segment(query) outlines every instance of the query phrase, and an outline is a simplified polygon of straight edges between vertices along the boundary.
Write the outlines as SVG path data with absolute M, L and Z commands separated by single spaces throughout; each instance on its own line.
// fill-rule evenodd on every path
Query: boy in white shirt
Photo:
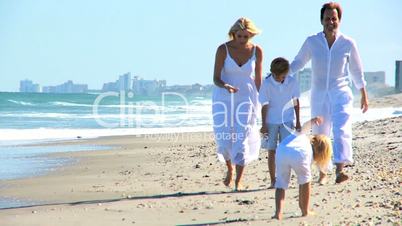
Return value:
M 312 213 L 309 209 L 309 204 L 311 189 L 310 183 L 311 179 L 311 166 L 314 161 L 320 169 L 322 171 L 328 168 L 332 155 L 332 146 L 331 141 L 326 135 L 315 135 L 310 137 L 305 134 L 310 132 L 312 124 L 319 125 L 323 123 L 322 117 L 315 117 L 303 125 L 301 132 L 297 132 L 286 137 L 279 145 L 276 151 L 276 181 L 275 185 L 276 189 L 275 195 L 276 205 L 276 211 L 273 218 L 282 219 L 282 210 L 284 205 L 285 191 L 288 187 L 290 179 L 291 171 L 293 169 L 297 176 L 297 181 L 299 185 L 299 206 L 302 212 L 302 216 L 306 216 Z
M 279 143 L 288 136 L 295 127 L 294 123 L 296 114 L 296 129 L 300 130 L 299 103 L 298 97 L 300 96 L 299 85 L 293 77 L 287 75 L 289 71 L 289 62 L 284 58 L 280 57 L 273 60 L 270 68 L 271 74 L 267 76 L 262 85 L 259 92 L 259 99 L 262 106 L 262 127 L 260 131 L 264 136 L 261 145 L 262 148 L 268 150 L 268 167 L 270 175 L 271 184 L 269 188 L 274 188 L 275 182 L 275 150 L 279 139 Z

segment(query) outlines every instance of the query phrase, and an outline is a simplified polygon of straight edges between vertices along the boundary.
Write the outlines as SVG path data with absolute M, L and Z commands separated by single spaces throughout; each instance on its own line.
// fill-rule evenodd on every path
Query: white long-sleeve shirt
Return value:
M 290 73 L 293 74 L 304 67 L 310 59 L 312 63 L 312 99 L 320 99 L 326 95 L 335 96 L 340 91 L 351 90 L 348 88 L 349 82 L 349 77 L 348 68 L 351 73 L 351 77 L 354 84 L 357 89 L 365 87 L 366 83 L 364 79 L 362 66 L 359 54 L 354 40 L 340 33 L 337 34 L 336 39 L 331 48 L 328 47 L 327 41 L 323 32 L 320 32 L 315 35 L 309 36 L 304 43 L 299 52 L 293 61 L 290 66 Z

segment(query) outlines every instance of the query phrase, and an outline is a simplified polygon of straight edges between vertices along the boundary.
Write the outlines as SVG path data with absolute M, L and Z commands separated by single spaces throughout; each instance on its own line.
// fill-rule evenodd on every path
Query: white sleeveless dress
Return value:
M 226 89 L 215 86 L 213 91 L 212 102 L 212 107 L 215 141 L 216 141 L 218 157 L 220 161 L 231 160 L 232 164 L 241 165 L 245 165 L 254 160 L 258 159 L 260 144 L 260 138 L 259 129 L 257 126 L 257 115 L 260 110 L 258 99 L 258 93 L 253 76 L 256 58 L 255 53 L 256 46 L 254 47 L 252 57 L 244 64 L 240 66 L 233 60 L 229 53 L 226 43 L 226 57 L 223 68 L 221 72 L 221 79 L 226 83 L 238 88 L 237 93 L 229 93 Z

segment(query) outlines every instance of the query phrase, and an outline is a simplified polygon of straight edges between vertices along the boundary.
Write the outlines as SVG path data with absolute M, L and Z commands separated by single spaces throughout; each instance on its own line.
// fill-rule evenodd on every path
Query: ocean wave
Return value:
M 113 114 L 79 114 L 57 113 L 25 113 L 16 115 L 11 113 L 0 114 L 0 118 L 13 118 L 17 117 L 20 119 L 28 118 L 53 119 L 122 119 L 151 120 L 157 121 L 170 120 L 180 120 L 202 118 L 212 118 L 212 115 L 209 113 L 192 113 L 188 114 L 180 113 L 169 113 L 171 114 L 161 113 L 150 114 L 144 113 L 140 113 L 136 114 L 135 112 L 132 114 L 126 114 L 128 113 L 120 114 L 121 113 Z
M 26 144 L 30 142 L 39 142 L 37 141 L 45 142 L 57 140 L 66 140 L 77 139 L 77 137 L 84 138 L 92 138 L 108 136 L 135 135 L 160 134 L 185 133 L 188 132 L 207 132 L 212 131 L 212 125 L 207 125 L 205 126 L 177 127 L 151 128 L 131 128 L 101 129 L 51 129 L 47 128 L 29 129 L 0 129 L 0 145 L 11 145 Z
M 0 114 L 0 117 L 4 118 L 8 117 L 15 118 L 13 117 L 24 118 L 76 118 L 77 116 L 76 114 L 58 113 L 21 113 L 17 115 L 12 113 L 6 113 L 4 114 Z
M 135 115 L 106 114 L 97 116 L 90 114 L 45 113 L 38 113 L 22 114 L 22 119 L 26 126 L 31 126 L 30 121 L 37 123 L 39 120 L 27 120 L 25 117 L 29 116 L 34 117 L 52 117 L 55 119 L 62 118 L 73 119 L 66 122 L 61 121 L 56 126 L 60 126 L 68 125 L 74 120 L 78 119 L 79 126 L 73 128 L 71 127 L 62 129 L 49 126 L 49 120 L 44 120 L 40 125 L 47 128 L 17 129 L 13 128 L 5 129 L 0 129 L 0 145 L 5 143 L 9 144 L 12 140 L 17 144 L 21 144 L 23 140 L 35 140 L 76 139 L 77 137 L 88 138 L 103 136 L 126 135 L 152 134 L 186 132 L 212 131 L 212 114 L 206 112 L 185 114 L 177 112 L 173 114 L 149 114 Z M 352 114 L 352 118 L 353 122 L 368 120 L 369 121 L 389 117 L 393 117 L 402 113 L 402 107 L 398 108 L 393 108 L 371 109 L 364 114 L 357 108 L 353 109 Z M 104 128 L 100 125 L 91 129 L 85 126 L 90 124 L 89 121 L 98 118 L 110 123 L 120 123 L 122 118 L 124 120 L 122 126 L 118 128 Z M 301 111 L 301 121 L 304 122 L 310 118 L 310 111 L 306 109 L 305 111 Z M 21 117 L 21 114 L 16 115 L 8 114 L 11 117 Z M 14 121 L 7 118 L 3 120 Z M 5 114 L 0 114 L 1 119 Z M 139 125 L 144 127 L 133 127 Z M 131 125 L 130 129 L 128 125 Z
M 162 105 L 152 102 L 136 102 L 134 103 L 118 105 L 120 104 L 111 104 L 107 105 L 105 104 L 101 104 L 96 107 L 101 108 L 116 108 L 137 109 L 146 110 L 161 111 L 166 110 L 164 111 L 169 111 L 184 110 L 191 109 L 198 110 L 205 109 L 206 106 L 210 106 L 211 105 L 210 101 L 208 104 L 202 104 L 198 102 L 192 103 L 194 102 L 191 102 L 187 105 L 174 105 L 171 103 L 165 104 L 167 105 Z M 51 105 L 69 107 L 94 107 L 94 105 L 92 104 L 83 104 L 67 102 L 50 102 Z
M 148 107 L 148 109 L 155 110 L 161 110 L 158 108 L 162 107 L 157 105 L 136 103 L 137 104 L 128 104 L 124 105 L 112 104 L 107 105 L 105 104 L 100 104 L 99 103 L 98 108 L 138 108 L 144 108 Z M 92 104 L 85 104 L 66 102 L 50 102 L 51 105 L 67 107 L 88 107 L 92 108 L 96 105 Z
M 194 99 L 206 99 L 206 97 L 202 96 L 198 96 L 194 97 Z
M 59 106 L 64 106 L 79 107 L 91 107 L 94 105 L 86 104 L 73 103 L 69 102 L 61 102 L 58 101 L 54 102 L 49 102 L 49 104 Z
M 20 105 L 27 106 L 34 106 L 35 104 L 28 102 L 20 101 L 12 100 L 8 99 L 10 100 L 6 100 L 9 102 Z

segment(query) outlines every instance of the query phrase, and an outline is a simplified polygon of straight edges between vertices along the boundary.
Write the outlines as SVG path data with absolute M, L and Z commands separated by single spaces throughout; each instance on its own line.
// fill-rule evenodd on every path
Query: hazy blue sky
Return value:
M 319 20 L 319 11 L 324 1 L 317 0 L 301 1 L 283 0 L 279 1 L 185 0 L 156 1 L 152 0 L 143 1 L 59 0 L 0 0 L 0 91 L 18 91 L 19 80 L 27 78 L 42 85 L 58 85 L 71 78 L 75 83 L 87 83 L 91 89 L 99 89 L 104 82 L 115 81 L 118 75 L 127 72 L 149 79 L 166 79 L 169 85 L 175 84 L 212 83 L 214 57 L 217 46 L 227 40 L 227 32 L 232 24 L 241 16 L 250 17 L 263 32 L 252 40 L 264 48 L 264 72 L 274 57 L 283 56 L 292 60 L 307 36 L 321 31 L 322 27 Z M 340 1 L 344 10 L 341 27 L 341 31 L 356 40 L 360 51 L 365 71 L 373 71 L 386 70 L 387 84 L 394 85 L 395 60 L 402 60 L 402 0 L 347 0 Z

